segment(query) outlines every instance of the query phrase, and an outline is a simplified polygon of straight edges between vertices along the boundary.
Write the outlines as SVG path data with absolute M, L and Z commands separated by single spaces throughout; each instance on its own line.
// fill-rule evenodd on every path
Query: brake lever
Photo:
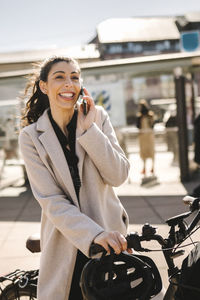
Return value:
M 141 240 L 143 240 L 145 239 L 136 232 L 133 232 L 131 233 L 126 237 L 128 248 L 132 248 L 136 251 L 141 252 L 149 252 L 149 249 L 143 248 L 141 245 Z

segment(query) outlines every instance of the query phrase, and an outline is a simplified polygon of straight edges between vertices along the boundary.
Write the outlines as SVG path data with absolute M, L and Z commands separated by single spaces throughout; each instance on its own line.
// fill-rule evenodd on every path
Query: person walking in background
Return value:
M 87 115 L 84 114 L 83 105 L 77 102 L 81 92 L 82 79 L 79 65 L 73 58 L 53 57 L 43 63 L 38 74 L 33 82 L 33 86 L 29 84 L 24 97 L 30 94 L 22 120 L 23 127 L 19 136 L 19 145 L 24 160 L 33 194 L 41 206 L 42 210 L 41 231 L 41 255 L 37 300 L 78 300 L 82 299 L 79 283 L 81 272 L 84 265 L 88 260 L 90 247 L 93 242 L 101 245 L 108 251 L 111 246 L 117 254 L 125 250 L 131 252 L 124 237 L 127 233 L 128 215 L 114 191 L 112 186 L 119 186 L 127 179 L 130 166 L 128 161 L 119 145 L 108 115 L 102 107 L 96 106 L 87 89 L 83 88 L 84 94 L 83 99 L 87 101 Z
M 18 157 L 17 144 L 18 146 L 17 139 L 17 131 L 15 126 L 14 119 L 8 118 L 6 120 L 4 125 L 3 128 L 5 132 L 5 142 L 3 146 L 4 151 L 5 155 L 5 160 L 14 158 L 17 159 Z
M 150 110 L 148 105 L 145 99 L 141 99 L 139 102 L 139 110 L 137 116 L 137 126 L 139 130 L 139 138 L 140 156 L 143 162 L 143 165 L 142 174 L 145 175 L 147 174 L 146 163 L 148 158 L 152 159 L 151 160 L 151 167 L 150 171 L 151 175 L 154 175 L 154 164 L 155 146 L 153 129 L 154 123 L 154 115 L 153 111 Z
M 179 162 L 179 152 L 178 137 L 178 133 L 177 118 L 176 105 L 174 104 L 170 104 L 168 110 L 164 115 L 163 122 L 164 122 L 166 129 L 166 139 L 168 151 L 170 151 L 174 154 L 173 155 L 172 165 L 177 166 Z

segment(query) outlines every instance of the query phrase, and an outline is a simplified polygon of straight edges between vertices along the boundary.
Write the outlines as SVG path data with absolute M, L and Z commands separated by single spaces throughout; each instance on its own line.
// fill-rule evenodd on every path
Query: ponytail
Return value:
M 24 127 L 37 121 L 38 119 L 49 106 L 49 101 L 48 96 L 41 91 L 39 85 L 39 79 L 37 79 L 34 84 L 32 88 L 32 95 L 27 102 L 22 116 L 21 119 L 21 123 L 22 127 Z M 31 88 L 30 84 L 28 84 L 24 94 L 23 99 L 25 99 Z

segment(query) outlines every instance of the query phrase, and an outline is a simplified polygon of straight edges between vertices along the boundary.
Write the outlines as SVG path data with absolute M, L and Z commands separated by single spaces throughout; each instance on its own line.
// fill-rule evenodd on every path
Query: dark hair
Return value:
M 150 127 L 153 127 L 154 121 L 154 113 L 150 108 L 146 100 L 145 99 L 141 99 L 139 102 L 139 110 L 137 114 L 136 125 L 136 127 L 140 129 L 141 127 L 141 118 L 145 116 L 147 116 L 149 120 Z
M 75 59 L 68 57 L 60 57 L 54 56 L 47 59 L 40 65 L 38 65 L 36 70 L 29 80 L 26 86 L 24 93 L 25 94 L 21 97 L 23 101 L 27 99 L 28 96 L 28 100 L 26 103 L 25 108 L 22 114 L 21 121 L 22 128 L 37 121 L 38 119 L 49 106 L 49 101 L 48 96 L 41 91 L 39 85 L 40 80 L 47 82 L 48 75 L 53 65 L 59 62 L 63 62 L 71 63 L 75 64 L 78 68 L 80 73 L 80 68 L 77 61 Z
M 141 99 L 139 103 L 140 107 L 140 113 L 143 115 L 147 115 L 149 111 L 149 107 L 147 101 L 145 99 Z

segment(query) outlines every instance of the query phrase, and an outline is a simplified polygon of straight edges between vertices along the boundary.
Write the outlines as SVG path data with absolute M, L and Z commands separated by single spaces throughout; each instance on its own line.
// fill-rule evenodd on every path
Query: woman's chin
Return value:
M 76 103 L 76 101 L 63 101 L 58 103 L 57 102 L 57 107 L 61 108 L 59 109 L 69 110 L 73 109 Z

